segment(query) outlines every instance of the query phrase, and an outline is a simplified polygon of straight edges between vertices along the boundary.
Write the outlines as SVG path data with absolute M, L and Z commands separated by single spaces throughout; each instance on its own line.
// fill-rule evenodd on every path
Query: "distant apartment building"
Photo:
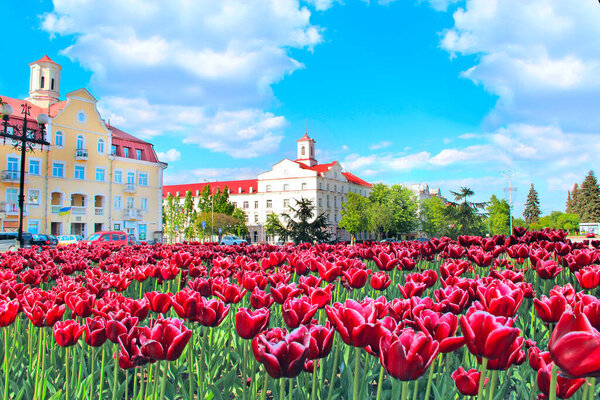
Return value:
M 65 101 L 60 99 L 61 66 L 46 56 L 30 65 L 29 97 L 23 100 L 0 95 L 2 101 L 11 105 L 14 111 L 9 117 L 8 125 L 21 125 L 23 121 L 21 104 L 31 105 L 28 126 L 37 127 L 36 116 L 43 112 L 51 117 L 44 136 L 51 145 L 27 153 L 26 165 L 24 229 L 33 233 L 70 234 L 88 235 L 96 231 L 110 229 L 123 230 L 141 240 L 149 240 L 162 234 L 162 199 L 163 171 L 168 165 L 159 161 L 151 143 L 144 141 L 105 123 L 96 107 L 97 99 L 84 88 L 67 93 Z M 20 152 L 7 140 L 0 142 L 0 162 L 4 166 L 0 174 L 0 223 L 4 231 L 16 230 L 18 223 L 18 205 L 20 162 Z
M 330 237 L 349 241 L 350 235 L 338 226 L 341 216 L 342 203 L 346 201 L 348 193 L 357 193 L 366 197 L 370 194 L 372 185 L 349 172 L 343 170 L 340 164 L 336 161 L 319 165 L 315 157 L 315 141 L 306 134 L 297 141 L 297 160 L 285 159 L 274 165 L 271 170 L 260 174 L 256 179 L 173 185 L 164 185 L 163 190 L 163 200 L 169 195 L 179 197 L 182 201 L 188 190 L 194 196 L 196 205 L 203 187 L 209 185 L 213 193 L 218 189 L 223 191 L 226 186 L 230 194 L 230 200 L 238 208 L 245 212 L 247 225 L 249 229 L 251 242 L 264 242 L 268 240 L 264 227 L 268 215 L 273 213 L 279 216 L 295 205 L 295 201 L 301 198 L 311 199 L 318 214 L 325 212 L 328 220 Z M 357 239 L 367 239 L 367 233 L 358 234 Z

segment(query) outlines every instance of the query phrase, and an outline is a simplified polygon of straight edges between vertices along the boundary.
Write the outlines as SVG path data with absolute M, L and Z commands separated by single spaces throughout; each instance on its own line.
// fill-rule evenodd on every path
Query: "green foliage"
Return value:
M 527 225 L 528 225 L 539 220 L 541 213 L 539 205 L 539 199 L 538 194 L 534 187 L 532 182 L 527 197 L 523 214 L 523 217 Z
M 232 214 L 232 217 L 237 220 L 237 224 L 234 227 L 234 231 L 238 237 L 243 237 L 249 235 L 249 230 L 246 224 L 246 214 L 242 209 L 235 208 Z
M 559 211 L 552 211 L 550 215 L 544 216 L 539 219 L 539 223 L 533 223 L 529 225 L 529 230 L 536 230 L 544 228 L 561 229 L 567 230 L 571 233 L 577 233 L 579 228 L 579 219 L 576 214 L 568 213 L 563 213 Z
M 461 186 L 460 191 L 456 192 L 451 191 L 455 201 L 450 203 L 446 208 L 446 216 L 452 224 L 448 233 L 451 238 L 460 235 L 481 235 L 487 231 L 487 226 L 479 212 L 482 209 L 486 206 L 486 202 L 472 202 L 467 199 L 474 196 L 474 192 L 469 188 Z
M 489 221 L 489 228 L 491 235 L 506 235 L 510 234 L 510 207 L 508 203 L 505 199 L 500 200 L 493 194 L 487 204 L 487 209 Z
M 379 234 L 383 232 L 395 236 L 410 232 L 416 229 L 419 221 L 418 216 L 418 204 L 416 198 L 411 190 L 400 185 L 394 185 L 390 187 L 383 184 L 374 184 L 369 199 L 374 204 L 380 206 L 370 210 L 378 214 L 377 218 L 369 218 L 368 226 L 378 228 L 375 232 Z M 381 216 L 388 219 L 390 223 L 383 223 Z M 382 208 L 388 209 L 386 212 Z
M 315 216 L 315 207 L 313 203 L 310 199 L 302 198 L 296 201 L 296 207 L 290 207 L 292 213 L 283 213 L 282 216 L 287 222 L 286 231 L 288 236 L 295 243 L 303 243 L 322 242 L 328 240 L 329 234 L 326 229 L 327 227 L 327 216 L 324 212 Z
M 269 213 L 267 217 L 265 225 L 265 231 L 267 235 L 273 237 L 278 236 L 285 241 L 287 238 L 287 232 L 285 228 L 279 219 L 279 217 L 274 213 Z
M 205 185 L 201 191 L 198 207 L 201 213 L 211 212 L 224 214 L 231 216 L 235 210 L 235 206 L 229 201 L 229 195 L 227 186 L 225 186 L 222 193 L 218 187 L 211 196 L 211 190 L 209 185 Z
M 382 240 L 382 234 L 388 235 L 387 234 L 392 231 L 393 227 L 392 210 L 384 204 L 382 203 L 370 201 L 367 207 L 367 230 L 370 232 L 376 233 L 379 240 Z
M 196 211 L 194 205 L 194 200 L 191 191 L 187 190 L 184 201 L 183 210 L 183 226 L 179 229 L 183 232 L 185 239 L 190 240 L 195 237 L 196 229 L 195 230 Z
M 169 194 L 163 207 L 163 230 L 171 242 L 175 239 L 177 235 L 181 232 L 184 227 L 184 214 L 178 197 L 175 197 Z
M 368 226 L 368 217 L 366 213 L 368 206 L 368 199 L 356 193 L 349 193 L 347 201 L 342 204 L 341 217 L 339 224 L 339 226 L 347 231 L 352 235 L 353 239 L 356 234 L 363 231 L 366 231 Z
M 421 229 L 430 237 L 442 236 L 442 234 L 447 228 L 449 224 L 446 215 L 446 204 L 438 197 L 432 197 L 421 202 L 421 212 L 420 216 L 421 222 Z
M 600 188 L 593 171 L 589 171 L 580 187 L 578 196 L 579 208 L 579 217 L 582 222 L 600 222 Z
M 202 221 L 206 221 L 206 228 L 205 232 L 208 233 L 213 232 L 213 234 L 217 234 L 220 227 L 222 230 L 223 234 L 228 233 L 232 233 L 237 234 L 237 230 L 239 227 L 239 220 L 232 216 L 221 213 L 216 213 L 212 214 L 209 212 L 198 214 L 195 223 L 195 228 L 200 231 L 202 231 Z

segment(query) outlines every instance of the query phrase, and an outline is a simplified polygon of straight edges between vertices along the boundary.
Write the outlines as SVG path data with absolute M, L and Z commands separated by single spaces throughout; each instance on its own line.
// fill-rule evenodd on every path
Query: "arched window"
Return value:
M 289 189 L 289 184 L 284 184 L 283 186 L 283 190 L 286 191 L 290 190 Z
M 301 188 L 302 190 L 306 190 L 307 188 L 307 183 L 304 182 L 301 184 Z
M 76 149 L 84 149 L 84 140 L 83 136 L 79 135 L 77 136 L 76 145 Z
M 301 148 L 301 155 L 304 156 L 305 154 L 305 148 L 303 145 Z
M 51 81 L 51 90 L 54 90 L 54 78 L 52 78 Z
M 57 131 L 55 134 L 55 146 L 60 147 L 64 146 L 63 145 L 63 134 L 61 131 Z
M 98 153 L 104 153 L 104 143 L 103 139 L 99 139 L 98 141 L 98 145 L 97 147 Z
M 266 188 L 266 192 L 270 192 L 271 190 L 271 185 L 267 185 Z
M 43 75 L 40 79 L 40 88 L 42 88 L 43 90 L 45 82 L 45 78 Z

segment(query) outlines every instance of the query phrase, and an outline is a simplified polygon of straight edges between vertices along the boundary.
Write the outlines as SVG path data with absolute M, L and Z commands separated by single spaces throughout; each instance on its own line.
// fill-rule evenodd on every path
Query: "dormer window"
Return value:
M 242 187 L 239 187 L 238 191 L 239 189 L 238 193 L 242 193 Z
M 136 156 L 137 160 L 141 160 L 142 158 L 142 150 L 138 149 L 134 150 L 136 151 Z
M 252 193 L 253 193 L 254 189 L 253 191 L 253 187 L 250 187 L 249 192 Z

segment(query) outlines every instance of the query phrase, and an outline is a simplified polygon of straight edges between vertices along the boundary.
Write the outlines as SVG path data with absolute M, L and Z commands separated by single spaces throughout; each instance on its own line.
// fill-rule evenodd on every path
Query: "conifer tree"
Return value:
M 575 183 L 571 192 L 571 208 L 570 213 L 580 215 L 580 211 L 579 192 L 579 187 L 577 183 Z
M 593 171 L 589 171 L 580 188 L 578 196 L 580 222 L 600 222 L 600 188 Z
M 566 203 L 566 208 L 565 212 L 568 213 L 573 213 L 572 206 L 572 202 L 571 191 L 568 191 L 568 193 Z
M 523 216 L 527 225 L 533 223 L 538 222 L 540 217 L 541 213 L 539 206 L 539 199 L 538 194 L 534 187 L 532 182 L 528 193 L 524 211 Z

